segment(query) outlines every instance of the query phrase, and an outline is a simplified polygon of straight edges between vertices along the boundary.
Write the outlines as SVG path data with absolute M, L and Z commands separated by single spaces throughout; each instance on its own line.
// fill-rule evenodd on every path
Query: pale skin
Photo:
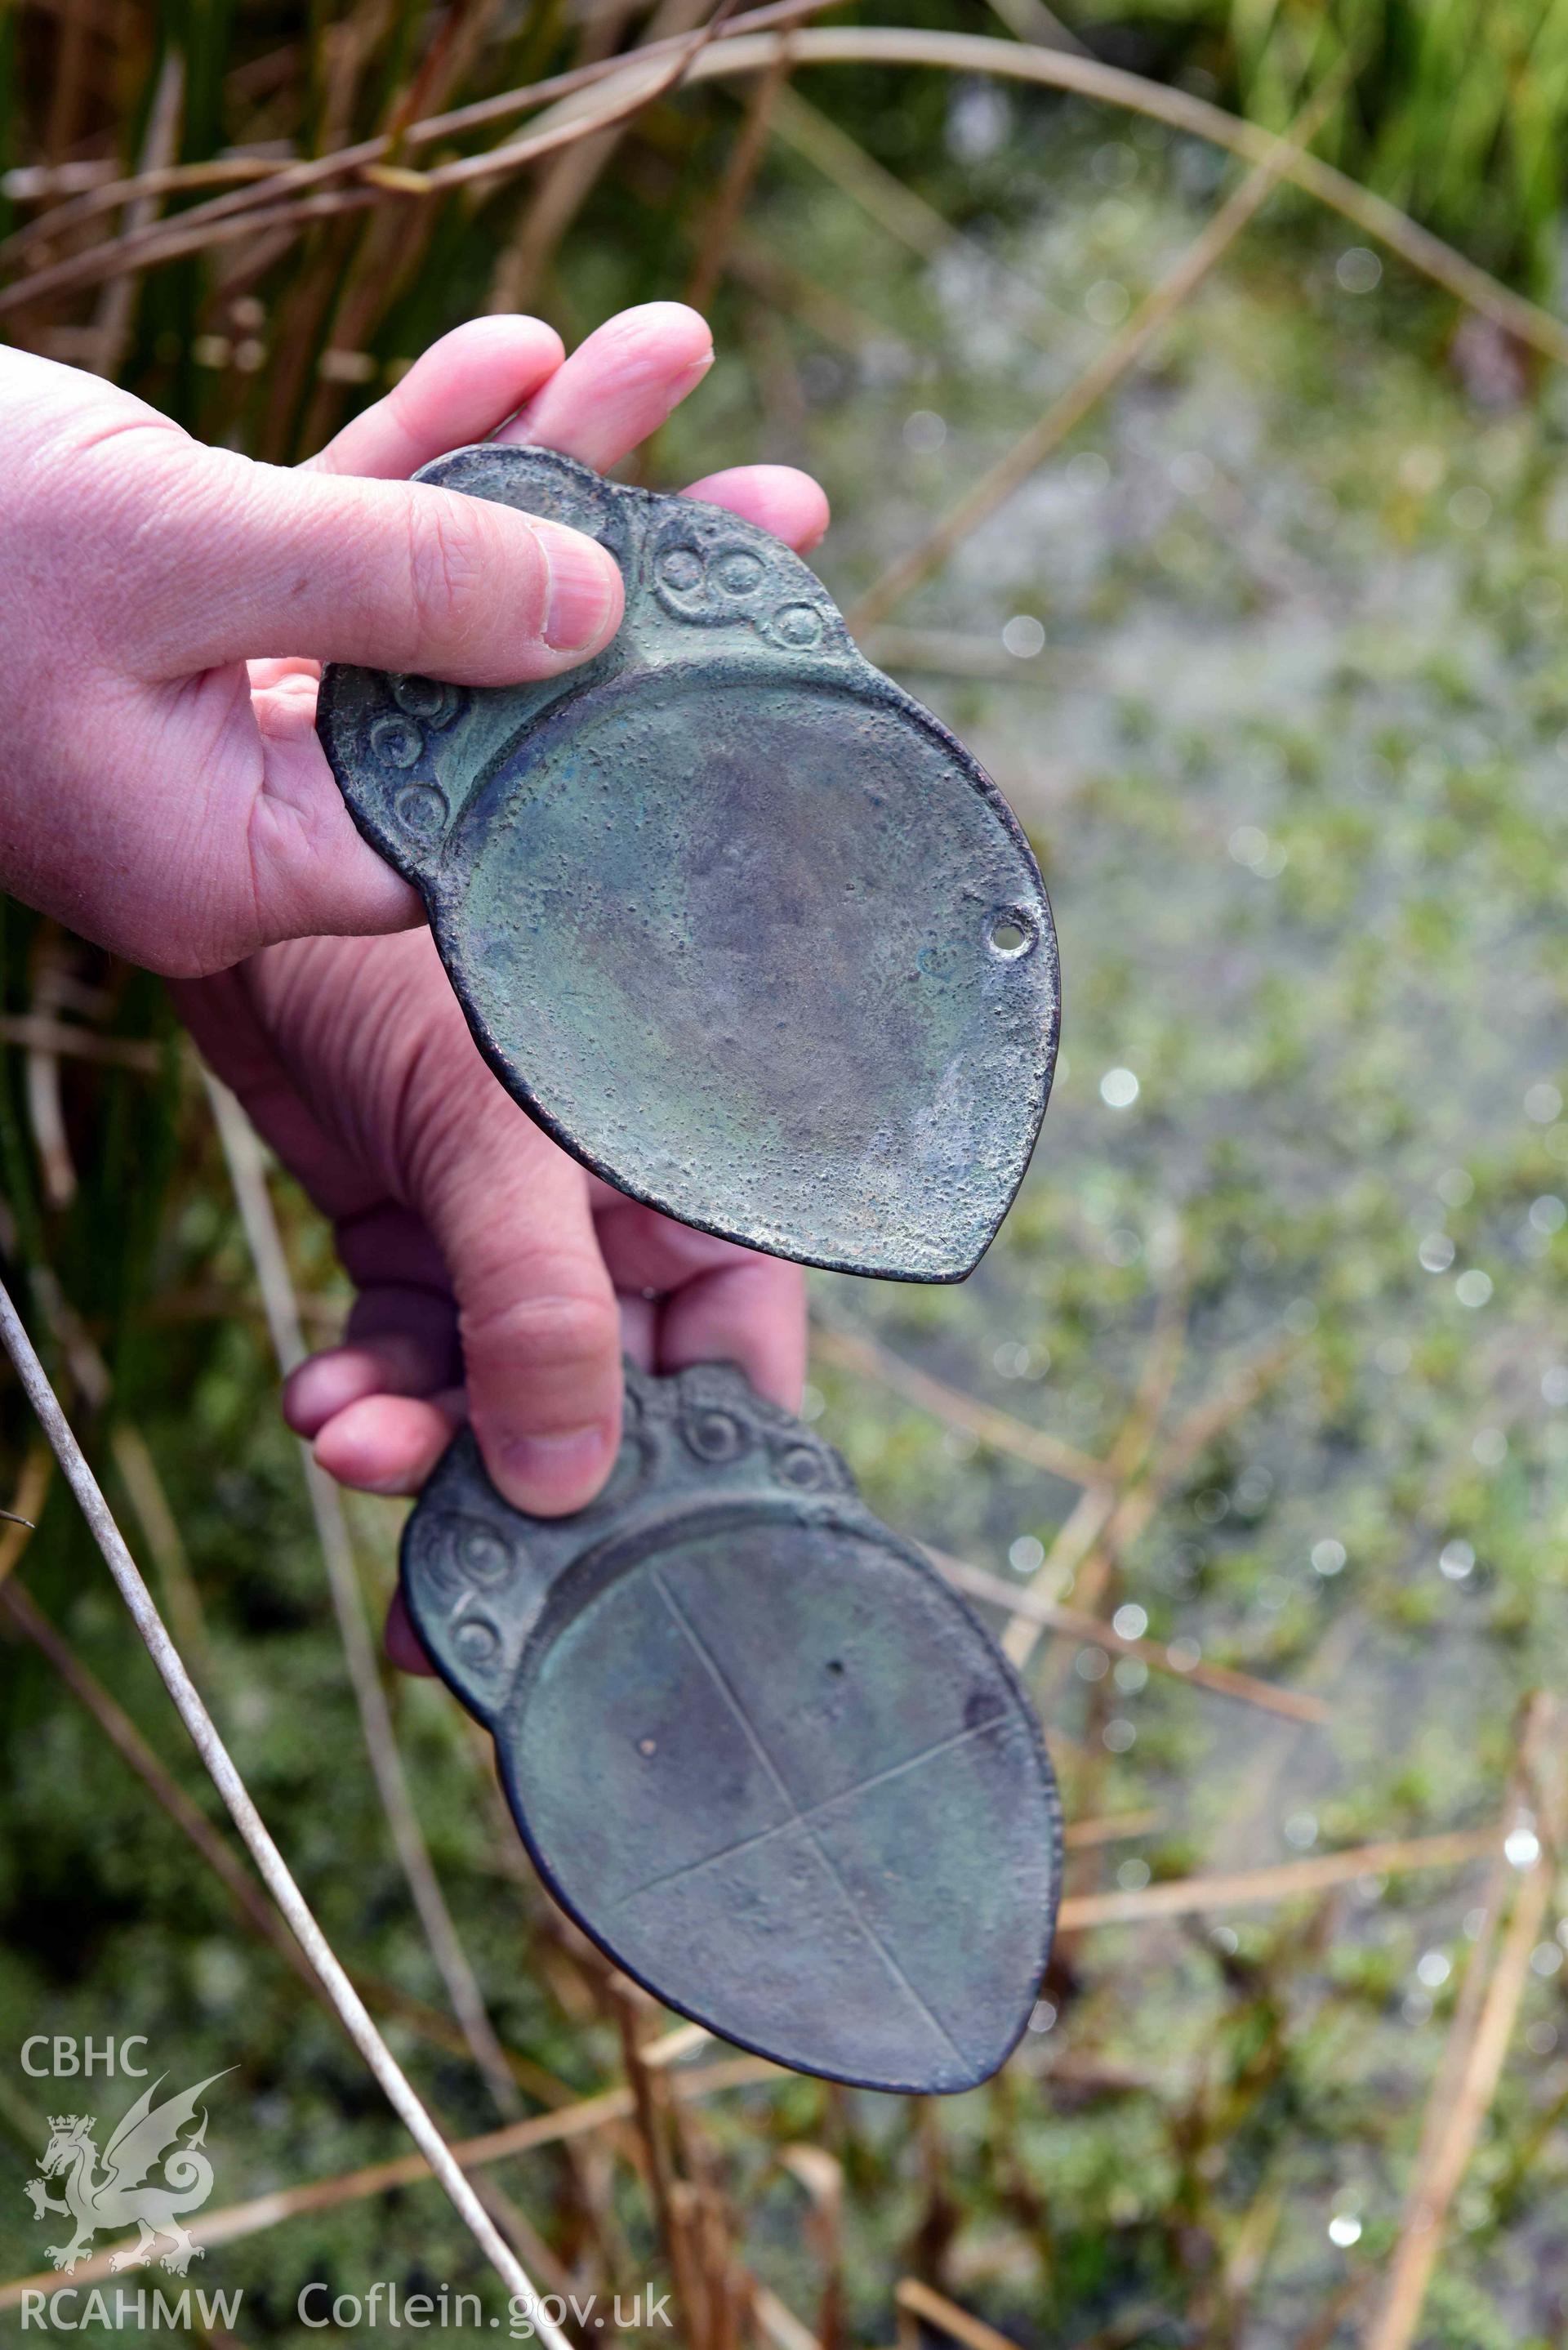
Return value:
M 358 1293 L 345 1341 L 302 1366 L 285 1390 L 286 1415 L 342 1482 L 391 1494 L 417 1491 L 466 1414 L 498 1485 L 521 1507 L 549 1515 L 583 1506 L 607 1477 L 619 1438 L 621 1351 L 659 1370 L 722 1357 L 786 1407 L 798 1403 L 805 1349 L 799 1271 L 670 1222 L 586 1173 L 505 1097 L 473 1047 L 412 895 L 352 827 L 313 731 L 319 660 L 339 657 L 476 684 L 551 675 L 593 655 L 619 625 L 621 584 L 609 558 L 577 535 L 406 479 L 448 448 L 488 437 L 539 442 L 607 469 L 654 431 L 711 363 L 707 326 L 683 307 L 659 303 L 613 318 L 570 356 L 540 321 L 486 317 L 450 334 L 308 466 L 293 474 L 203 448 L 140 403 L 91 378 L 15 353 L 0 359 L 16 487 L 0 557 L 0 610 L 19 702 L 0 790 L 0 877 L 14 894 L 175 981 L 176 1002 L 206 1056 L 323 1211 Z M 710 477 L 691 487 L 805 551 L 826 527 L 821 490 L 793 469 L 756 465 Z M 388 1636 L 399 1662 L 420 1661 L 396 1615 Z

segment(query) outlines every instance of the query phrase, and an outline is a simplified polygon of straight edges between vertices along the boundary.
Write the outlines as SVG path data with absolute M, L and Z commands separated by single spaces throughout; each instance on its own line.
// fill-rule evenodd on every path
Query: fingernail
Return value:
M 505 1440 L 500 1448 L 500 1459 L 510 1478 L 530 1488 L 566 1489 L 590 1478 L 605 1465 L 607 1450 L 607 1430 L 597 1425 L 557 1433 L 521 1436 Z
M 618 622 L 622 602 L 621 577 L 613 558 L 589 538 L 566 529 L 543 529 L 539 535 L 548 567 L 549 577 L 545 621 L 545 640 L 552 650 L 581 652 L 601 641 Z

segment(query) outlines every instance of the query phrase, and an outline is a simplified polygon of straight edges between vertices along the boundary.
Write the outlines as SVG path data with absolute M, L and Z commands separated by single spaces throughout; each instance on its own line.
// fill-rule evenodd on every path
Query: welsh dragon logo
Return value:
M 24 2185 L 36 2220 L 56 2212 L 74 2221 L 75 2232 L 68 2241 L 46 2248 L 55 2267 L 71 2273 L 97 2231 L 136 2224 L 140 2241 L 111 2259 L 114 2270 L 146 2259 L 161 2238 L 171 2239 L 171 2248 L 160 2256 L 163 2269 L 183 2276 L 192 2256 L 202 2257 L 181 2218 L 200 2209 L 213 2189 L 213 2174 L 203 2147 L 208 2121 L 203 2106 L 196 2129 L 182 2142 L 178 2135 L 196 2116 L 202 2093 L 224 2074 L 213 2074 L 154 2107 L 152 2100 L 165 2074 L 151 2084 L 121 2117 L 101 2156 L 93 2139 L 99 2122 L 88 2114 L 50 2116 L 50 2137 L 40 2161 L 40 2174 Z M 63 2200 L 49 2194 L 48 2181 L 64 2178 Z M 161 2162 L 162 2178 L 150 2181 L 149 2174 Z

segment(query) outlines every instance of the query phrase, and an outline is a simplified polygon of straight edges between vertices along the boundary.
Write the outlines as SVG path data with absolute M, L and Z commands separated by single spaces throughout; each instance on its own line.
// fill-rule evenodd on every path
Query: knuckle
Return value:
M 485 518 L 469 511 L 467 503 L 455 496 L 438 494 L 416 499 L 410 509 L 410 589 L 411 605 L 421 633 L 443 641 L 454 638 L 461 642 L 471 633 L 479 616 L 478 602 L 485 575 Z
M 462 658 L 493 631 L 498 618 L 514 619 L 520 605 L 527 611 L 543 598 L 544 559 L 531 528 L 507 529 L 509 519 L 483 502 L 457 493 L 429 489 L 417 500 L 410 512 L 410 582 L 411 606 L 422 638 Z
M 463 1317 L 464 1350 L 489 1357 L 503 1354 L 532 1371 L 559 1376 L 593 1371 L 618 1357 L 619 1339 L 618 1315 L 613 1296 L 603 1285 L 562 1286 L 560 1264 L 550 1267 L 553 1284 L 549 1291 L 517 1296 Z
M 397 1062 L 388 1123 L 402 1188 L 428 1222 L 441 1229 L 462 1229 L 493 1205 L 499 1178 L 518 1173 L 537 1151 L 538 1128 L 503 1090 L 479 1056 L 459 1007 L 443 977 L 437 993 L 421 984 L 412 1001 L 406 995 L 390 1005 L 389 1023 Z

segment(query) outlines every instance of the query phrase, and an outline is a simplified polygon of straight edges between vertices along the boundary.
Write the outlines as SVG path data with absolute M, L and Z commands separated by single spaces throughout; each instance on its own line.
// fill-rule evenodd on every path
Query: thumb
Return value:
M 166 504 L 157 562 L 170 592 L 148 579 L 142 609 L 154 673 L 179 674 L 235 660 L 302 654 L 424 674 L 467 684 L 502 684 L 556 674 L 597 652 L 620 625 L 622 578 L 614 559 L 588 536 L 492 502 L 427 484 L 362 480 L 257 464 L 227 452 L 205 451 L 192 482 L 187 454 L 182 497 Z M 200 598 L 190 594 L 192 577 L 203 584 Z
M 595 1234 L 586 1175 L 480 1070 L 486 1095 L 472 1105 L 474 1114 L 455 1116 L 448 1085 L 433 1156 L 417 1171 L 413 1201 L 445 1259 L 457 1302 L 470 1418 L 491 1476 L 509 1501 L 532 1513 L 549 1516 L 586 1506 L 612 1468 L 619 1442 L 622 1388 L 619 1317 L 614 1289 Z

